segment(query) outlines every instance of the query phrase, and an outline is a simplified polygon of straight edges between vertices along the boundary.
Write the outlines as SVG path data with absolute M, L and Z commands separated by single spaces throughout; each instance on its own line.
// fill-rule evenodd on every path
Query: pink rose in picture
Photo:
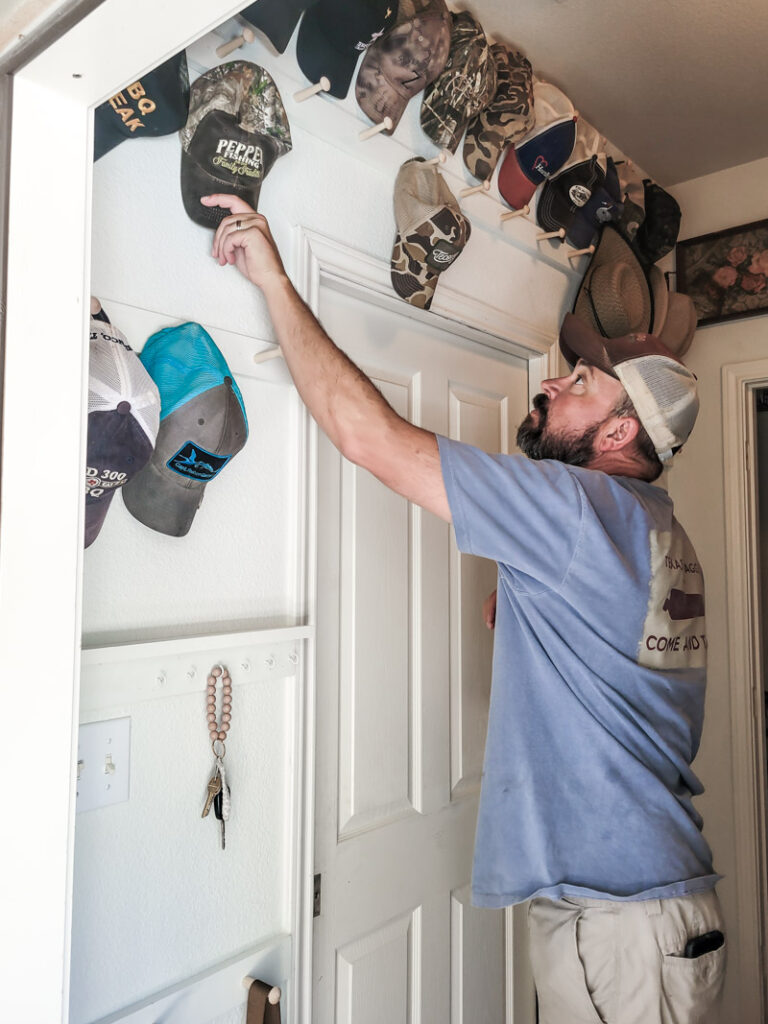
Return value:
M 766 277 L 762 274 L 757 275 L 749 273 L 744 273 L 741 279 L 741 286 L 742 290 L 752 293 L 756 293 L 764 290 L 766 286 Z
M 768 250 L 764 250 L 754 254 L 748 271 L 752 274 L 768 274 Z
M 730 264 L 735 267 L 744 262 L 749 257 L 749 252 L 745 246 L 742 245 L 733 247 L 728 254 L 727 259 Z
M 738 274 L 734 267 L 730 266 L 723 266 L 713 273 L 712 278 L 714 282 L 724 288 L 732 287 L 738 279 Z

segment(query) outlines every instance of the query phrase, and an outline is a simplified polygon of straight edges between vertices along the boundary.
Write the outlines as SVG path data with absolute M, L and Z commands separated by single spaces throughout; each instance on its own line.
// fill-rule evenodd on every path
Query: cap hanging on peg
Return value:
M 436 166 L 445 163 L 447 158 L 445 151 L 441 151 L 438 155 L 430 159 L 424 161 L 426 165 L 434 165 Z
M 393 131 L 394 123 L 391 117 L 387 116 L 381 123 L 359 133 L 359 140 L 364 141 L 384 131 Z
M 541 232 L 536 235 L 537 242 L 548 239 L 557 238 L 563 239 L 566 233 L 564 228 L 561 228 L 555 231 L 545 232 Z
M 245 44 L 249 44 L 255 41 L 256 35 L 253 29 L 249 28 L 244 28 L 241 35 L 234 38 L 228 42 L 222 44 L 216 48 L 216 55 L 220 58 L 225 57 Z
M 293 97 L 296 102 L 302 102 L 314 95 L 322 91 L 329 92 L 331 85 L 330 81 L 326 76 L 322 76 L 318 82 L 295 93 Z
M 521 209 L 517 210 L 503 212 L 500 217 L 500 221 L 502 222 L 519 217 L 527 218 L 530 212 L 530 207 L 526 204 Z
M 590 254 L 594 253 L 595 249 L 595 245 L 591 244 L 590 246 L 584 248 L 573 250 L 568 250 L 567 256 L 569 260 L 578 257 L 582 255 Z
M 274 986 L 269 991 L 267 997 L 268 1002 L 272 1005 L 277 1005 L 280 1001 L 282 995 L 280 987 Z M 242 979 L 242 985 L 246 990 L 250 990 L 251 987 L 257 979 L 255 979 L 249 976 L 247 976 Z
M 489 179 L 478 185 L 469 187 L 464 189 L 459 192 L 459 197 L 463 198 L 473 194 L 484 192 L 489 192 L 491 186 L 490 179 Z

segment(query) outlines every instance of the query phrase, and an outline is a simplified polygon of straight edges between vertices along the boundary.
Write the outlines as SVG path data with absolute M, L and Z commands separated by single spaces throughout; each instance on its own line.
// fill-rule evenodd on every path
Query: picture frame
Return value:
M 677 291 L 689 295 L 697 309 L 698 327 L 768 313 L 768 219 L 705 234 L 678 242 L 676 248 L 677 272 Z

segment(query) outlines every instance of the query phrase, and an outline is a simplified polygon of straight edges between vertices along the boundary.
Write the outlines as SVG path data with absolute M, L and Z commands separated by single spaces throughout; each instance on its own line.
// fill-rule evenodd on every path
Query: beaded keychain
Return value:
M 230 817 L 230 788 L 227 782 L 223 758 L 226 752 L 225 741 L 231 722 L 232 682 L 227 669 L 221 665 L 215 665 L 207 678 L 207 718 L 212 749 L 215 760 L 215 771 L 208 783 L 206 800 L 201 817 L 207 817 L 213 804 L 214 813 L 221 826 L 221 848 L 225 850 L 225 823 Z M 222 703 L 221 722 L 218 722 L 216 708 L 217 702 L 216 693 L 217 683 L 220 678 L 222 683 Z

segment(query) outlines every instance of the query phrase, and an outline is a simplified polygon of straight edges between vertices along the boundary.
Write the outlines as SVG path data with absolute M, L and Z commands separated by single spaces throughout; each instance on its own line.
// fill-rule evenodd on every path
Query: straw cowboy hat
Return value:
M 652 334 L 659 337 L 675 355 L 680 356 L 690 347 L 696 324 L 695 312 L 690 298 L 676 293 L 669 294 L 663 273 L 654 264 L 645 269 L 630 243 L 612 225 L 605 225 L 577 295 L 573 310 L 574 314 L 607 338 L 619 338 L 631 334 Z

